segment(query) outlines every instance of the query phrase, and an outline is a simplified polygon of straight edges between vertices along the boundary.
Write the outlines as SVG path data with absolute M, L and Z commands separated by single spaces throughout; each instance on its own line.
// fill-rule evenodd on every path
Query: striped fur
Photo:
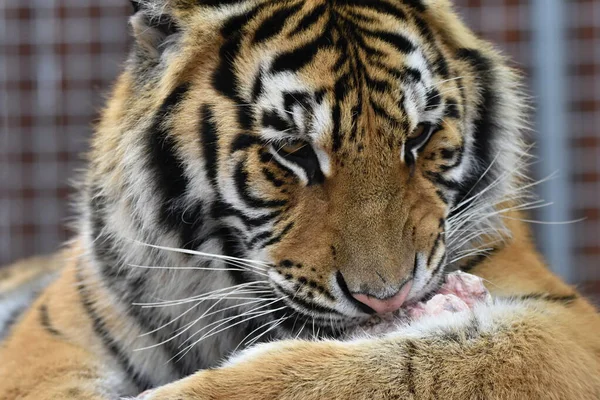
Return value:
M 31 368 L 1 369 L 0 397 L 15 393 L 42 398 L 110 399 L 139 393 L 215 366 L 239 350 L 259 341 L 297 338 L 251 348 L 217 370 L 202 372 L 147 396 L 163 399 L 212 398 L 310 399 L 315 398 L 418 398 L 437 393 L 442 398 L 490 398 L 495 389 L 501 399 L 539 391 L 541 382 L 557 382 L 557 375 L 533 373 L 517 385 L 512 375 L 483 372 L 475 385 L 455 386 L 461 371 L 469 375 L 479 354 L 491 371 L 502 362 L 502 354 L 517 354 L 528 368 L 566 361 L 568 354 L 589 354 L 561 393 L 588 399 L 600 389 L 598 380 L 589 377 L 597 371 L 599 340 L 591 333 L 600 323 L 594 309 L 542 266 L 519 212 L 532 206 L 524 174 L 527 158 L 522 139 L 524 101 L 518 78 L 499 54 L 464 27 L 445 0 L 136 0 L 131 21 L 135 42 L 125 70 L 118 81 L 92 141 L 88 169 L 81 189 L 79 231 L 62 277 L 39 297 L 10 335 L 0 356 L 18 363 L 20 351 L 35 334 L 47 338 L 31 354 L 50 353 L 46 360 L 62 366 L 69 379 L 49 373 L 40 382 L 43 361 Z M 382 339 L 335 340 L 374 311 L 352 297 L 358 293 L 385 300 L 412 281 L 407 301 L 417 301 L 434 293 L 447 270 L 470 269 L 492 282 L 489 290 L 499 298 L 494 305 L 451 320 L 425 321 Z M 577 340 L 567 343 L 544 334 L 548 329 L 567 338 L 578 327 Z M 75 373 L 78 364 L 89 368 L 87 378 Z M 319 359 L 340 377 L 324 374 Z M 298 382 L 281 376 L 290 367 Z M 534 337 L 540 348 L 526 345 Z M 499 344 L 490 350 L 482 342 Z M 309 380 L 314 390 L 301 386 Z

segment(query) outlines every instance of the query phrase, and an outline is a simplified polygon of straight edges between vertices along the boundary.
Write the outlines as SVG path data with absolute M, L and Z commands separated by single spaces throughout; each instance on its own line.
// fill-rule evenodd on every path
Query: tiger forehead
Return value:
M 289 113 L 294 104 L 315 115 L 327 108 L 330 116 L 325 124 L 322 119 L 298 118 L 296 122 L 305 131 L 318 129 L 333 136 L 333 149 L 338 149 L 346 140 L 355 141 L 368 133 L 378 135 L 382 133 L 390 140 L 400 139 L 424 119 L 435 120 L 435 107 L 431 107 L 432 98 L 437 105 L 441 103 L 439 94 L 434 84 L 434 77 L 439 76 L 443 79 L 448 76 L 448 67 L 431 34 L 424 35 L 422 8 L 400 2 L 316 1 L 266 1 L 242 8 L 232 7 L 227 17 L 222 17 L 221 33 L 224 39 L 220 56 L 237 63 L 238 89 L 247 100 L 271 112 L 267 119 L 274 122 L 273 113 L 278 110 Z M 285 123 L 271 124 L 270 129 L 288 131 Z M 223 15 L 223 8 L 218 8 L 219 15 Z

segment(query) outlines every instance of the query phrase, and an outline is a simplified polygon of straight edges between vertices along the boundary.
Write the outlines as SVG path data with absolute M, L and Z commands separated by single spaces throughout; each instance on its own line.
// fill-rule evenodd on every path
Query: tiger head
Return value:
M 199 287 L 212 290 L 256 280 L 266 281 L 279 313 L 326 326 L 333 320 L 343 327 L 374 313 L 392 312 L 431 293 L 464 252 L 472 248 L 478 227 L 495 223 L 491 213 L 513 187 L 522 149 L 519 127 L 522 102 L 518 95 L 518 81 L 495 50 L 474 36 L 457 18 L 447 0 L 138 0 L 132 22 L 135 43 L 124 74 L 119 81 L 95 136 L 87 185 L 87 228 L 97 262 L 113 265 L 160 262 L 170 265 L 222 265 L 201 257 L 134 249 L 125 237 L 199 254 L 212 253 L 239 267 L 231 271 L 214 271 L 180 283 L 188 292 Z

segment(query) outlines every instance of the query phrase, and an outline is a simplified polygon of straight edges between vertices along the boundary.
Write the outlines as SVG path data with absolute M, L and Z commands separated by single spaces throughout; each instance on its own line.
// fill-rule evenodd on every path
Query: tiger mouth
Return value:
M 296 337 L 308 337 L 321 338 L 325 337 L 336 338 L 343 336 L 349 329 L 358 325 L 368 319 L 368 316 L 360 317 L 354 317 L 346 315 L 334 309 L 298 296 L 287 291 L 276 283 L 272 282 L 274 292 L 281 298 L 276 304 L 271 305 L 272 308 L 278 310 L 274 312 L 274 318 L 282 320 L 281 327 L 286 333 Z
M 270 285 L 276 296 L 281 299 L 270 306 L 275 310 L 273 314 L 275 318 L 281 320 L 279 326 L 284 333 L 296 337 L 306 337 L 321 338 L 325 337 L 334 338 L 342 337 L 350 331 L 372 319 L 377 314 L 365 312 L 364 315 L 356 316 L 347 315 L 331 307 L 317 302 L 290 290 L 271 280 Z M 415 303 L 428 299 L 434 296 L 443 282 L 446 271 L 442 268 L 436 268 L 433 274 L 421 288 L 409 298 L 399 311 L 400 312 Z

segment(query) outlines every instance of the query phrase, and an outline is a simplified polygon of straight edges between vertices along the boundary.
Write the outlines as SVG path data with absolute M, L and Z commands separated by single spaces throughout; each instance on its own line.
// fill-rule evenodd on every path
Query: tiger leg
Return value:
M 478 307 L 473 313 L 465 313 L 441 320 L 428 319 L 384 339 L 364 339 L 345 343 L 333 341 L 312 342 L 292 341 L 260 345 L 220 369 L 205 371 L 171 385 L 166 386 L 149 395 L 146 400 L 220 399 L 239 400 L 278 399 L 284 400 L 353 399 L 598 399 L 600 395 L 600 366 L 598 362 L 598 348 L 587 348 L 575 340 L 574 329 L 587 329 L 583 320 L 575 318 L 560 305 L 537 300 L 518 301 L 501 299 L 491 306 Z
M 539 256 L 525 238 L 526 233 L 513 226 L 513 230 L 519 238 L 480 263 L 472 272 L 484 278 L 495 300 L 491 305 L 479 305 L 474 310 L 444 317 L 429 317 L 385 337 L 377 339 L 360 339 L 348 342 L 330 341 L 288 341 L 260 345 L 243 353 L 219 369 L 204 371 L 151 393 L 143 400 L 234 399 L 255 400 L 261 399 L 298 400 L 337 399 L 341 400 L 394 399 L 599 399 L 600 394 L 600 317 L 592 306 L 547 270 Z

